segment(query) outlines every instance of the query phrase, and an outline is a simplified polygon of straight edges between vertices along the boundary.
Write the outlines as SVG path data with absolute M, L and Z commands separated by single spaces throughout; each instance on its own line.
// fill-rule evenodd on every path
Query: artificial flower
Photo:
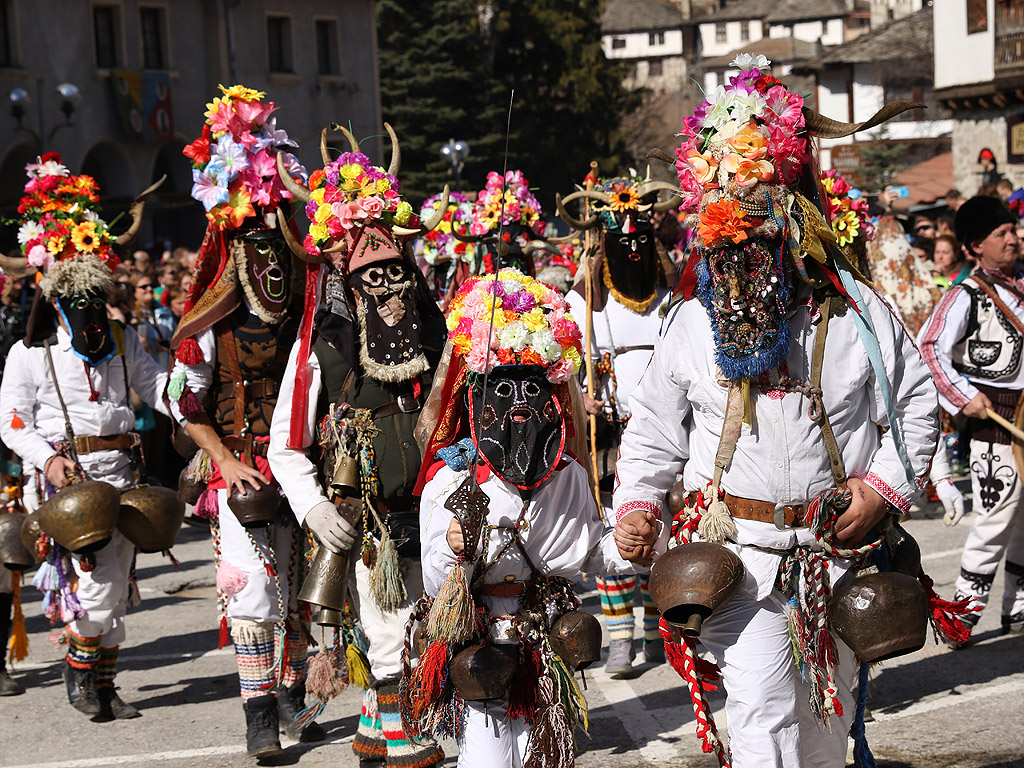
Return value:
M 229 183 L 235 179 L 239 173 L 250 166 L 249 154 L 244 146 L 233 141 L 230 136 L 225 135 L 219 139 L 211 154 L 211 162 L 219 161 Z
M 742 187 L 751 187 L 760 182 L 766 182 L 771 180 L 774 174 L 774 166 L 766 160 L 750 160 L 734 153 L 728 153 L 722 159 L 721 168 L 726 172 L 733 175 L 735 181 Z
M 833 231 L 836 236 L 839 246 L 845 246 L 851 244 L 858 236 L 860 228 L 860 221 L 855 212 L 851 210 L 847 210 L 839 217 L 833 220 L 832 225 Z
M 221 84 L 219 88 L 227 99 L 237 99 L 248 102 L 265 99 L 266 93 L 240 85 L 234 85 L 227 88 Z
M 100 244 L 100 238 L 98 233 L 96 224 L 91 222 L 83 222 L 75 227 L 72 233 L 71 237 L 76 249 L 81 252 L 86 252 L 90 253 L 96 250 Z
M 191 160 L 195 166 L 202 166 L 210 161 L 210 143 L 208 138 L 201 136 L 183 149 L 183 154 Z
M 29 264 L 45 272 L 51 268 L 55 262 L 53 255 L 42 245 L 37 244 L 30 249 L 26 255 Z
M 212 177 L 198 169 L 193 169 L 193 186 L 191 192 L 191 196 L 203 204 L 208 213 L 216 205 L 228 202 L 229 197 L 228 187 L 222 184 L 219 176 Z
M 747 70 L 753 68 L 763 72 L 769 68 L 771 63 L 769 59 L 762 54 L 755 55 L 747 53 L 743 53 L 738 55 L 729 65 L 739 70 Z
M 776 85 L 768 90 L 765 95 L 765 109 L 777 124 L 793 128 L 804 125 L 803 108 L 804 101 L 800 95 L 791 93 L 783 85 Z
M 705 187 L 718 186 L 714 184 L 718 168 L 718 163 L 711 153 L 703 154 L 691 149 L 691 154 L 684 159 L 692 170 L 698 184 Z
M 766 136 L 756 122 L 750 121 L 737 130 L 733 136 L 727 139 L 726 143 L 737 153 L 743 157 L 755 161 L 763 159 L 768 151 Z
M 709 203 L 699 215 L 698 232 L 708 247 L 721 241 L 730 240 L 735 244 L 739 244 L 747 238 L 747 230 L 750 224 L 744 220 L 747 213 L 741 209 L 738 200 L 725 200 Z
M 628 210 L 634 210 L 638 207 L 640 200 L 637 194 L 637 186 L 634 184 L 627 184 L 622 181 L 613 185 L 610 191 L 610 201 L 609 205 L 611 209 L 617 212 L 622 212 Z
M 19 227 L 17 237 L 19 244 L 24 245 L 37 238 L 43 234 L 44 230 L 43 226 L 37 221 L 27 221 Z

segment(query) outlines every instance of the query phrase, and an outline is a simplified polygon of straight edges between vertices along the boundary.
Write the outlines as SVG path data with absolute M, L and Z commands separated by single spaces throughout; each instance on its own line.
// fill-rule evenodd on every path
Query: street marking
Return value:
M 234 655 L 234 648 L 224 648 L 198 652 L 185 652 L 170 654 L 142 654 L 138 655 L 126 654 L 119 655 L 118 662 L 121 666 L 135 662 L 162 661 L 174 660 L 187 661 L 211 656 Z M 63 657 L 51 661 L 26 664 L 17 664 L 15 670 L 22 671 L 47 668 L 63 661 Z
M 1005 682 L 995 686 L 983 685 L 957 695 L 948 695 L 944 697 L 916 703 L 900 711 L 889 713 L 877 711 L 871 711 L 875 721 L 885 722 L 928 713 L 938 710 L 962 705 L 974 700 L 1016 693 L 1024 690 L 1024 679 Z
M 923 561 L 930 561 L 961 554 L 964 548 L 962 547 L 956 549 L 946 550 L 926 554 L 922 554 L 921 559 Z

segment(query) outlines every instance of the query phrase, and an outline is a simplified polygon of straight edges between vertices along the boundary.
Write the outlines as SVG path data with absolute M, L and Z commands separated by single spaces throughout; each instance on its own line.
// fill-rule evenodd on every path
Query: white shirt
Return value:
M 58 327 L 56 343 L 51 348 L 54 367 L 75 435 L 110 436 L 128 433 L 135 428 L 135 415 L 125 391 L 125 366 L 129 386 L 150 406 L 167 416 L 162 396 L 168 375 L 144 350 L 136 333 L 124 332 L 124 356 L 117 355 L 95 367 L 89 366 L 72 351 L 70 334 L 62 327 Z M 56 453 L 51 443 L 66 440 L 65 421 L 43 347 L 18 343 L 10 350 L 0 387 L 0 438 L 22 459 L 27 471 L 32 468 L 43 471 L 46 461 Z M 81 455 L 80 460 L 84 470 L 92 479 L 112 479 L 125 474 L 129 465 L 128 455 L 123 451 L 107 450 Z M 12 428 L 15 412 L 25 427 Z M 90 382 L 99 396 L 97 401 L 90 400 Z

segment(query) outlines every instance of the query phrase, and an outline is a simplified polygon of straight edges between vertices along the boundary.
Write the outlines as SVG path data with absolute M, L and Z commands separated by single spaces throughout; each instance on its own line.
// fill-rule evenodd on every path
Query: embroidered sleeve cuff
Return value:
M 623 503 L 616 509 L 616 524 L 627 514 L 637 510 L 650 511 L 660 518 L 661 512 L 661 505 L 651 501 L 643 500 L 634 500 Z
M 910 511 L 911 501 L 905 498 L 894 490 L 877 475 L 873 473 L 869 473 L 863 479 L 865 483 L 869 485 L 875 490 L 891 505 L 904 514 Z

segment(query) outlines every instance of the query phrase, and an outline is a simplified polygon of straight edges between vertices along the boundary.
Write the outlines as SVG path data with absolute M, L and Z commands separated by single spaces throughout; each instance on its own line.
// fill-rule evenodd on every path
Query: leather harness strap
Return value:
M 816 333 L 811 362 L 811 378 L 810 385 L 813 390 L 820 391 L 823 365 L 825 344 L 829 322 L 832 312 L 832 303 L 840 299 L 835 296 L 828 296 L 819 306 L 821 319 Z M 837 487 L 844 487 L 848 479 L 841 453 L 835 438 L 826 409 L 822 402 L 820 410 L 820 425 L 829 459 L 829 465 Z
M 80 455 L 107 450 L 129 451 L 133 445 L 133 439 L 131 434 L 119 434 L 121 435 L 103 436 L 77 435 L 73 437 L 76 452 Z
M 238 436 L 243 431 L 245 422 L 246 390 L 240 367 L 236 340 L 229 324 L 221 321 L 217 326 L 218 350 L 223 356 L 223 362 L 231 378 L 233 391 L 233 433 Z

